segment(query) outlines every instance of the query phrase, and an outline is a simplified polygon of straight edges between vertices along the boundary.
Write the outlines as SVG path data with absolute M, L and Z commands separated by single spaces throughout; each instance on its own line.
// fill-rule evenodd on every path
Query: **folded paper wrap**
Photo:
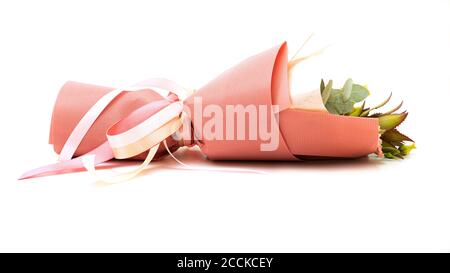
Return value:
M 287 45 L 284 43 L 247 59 L 226 71 L 182 101 L 189 114 L 193 131 L 192 136 L 201 136 L 205 125 L 212 118 L 197 111 L 203 111 L 207 105 L 214 105 L 225 112 L 228 105 L 240 105 L 245 108 L 252 105 L 263 106 L 271 110 L 264 113 L 259 112 L 258 122 L 265 121 L 269 127 L 273 125 L 278 132 L 278 144 L 274 149 L 262 150 L 262 145 L 267 144 L 267 139 L 258 134 L 256 139 L 239 139 L 236 135 L 238 122 L 230 122 L 229 117 L 213 117 L 222 119 L 223 131 L 231 130 L 234 134 L 232 138 L 226 138 L 187 140 L 174 140 L 170 135 L 166 140 L 169 147 L 172 152 L 184 145 L 198 145 L 203 153 L 211 160 L 297 160 L 310 157 L 343 158 L 352 158 L 365 156 L 372 153 L 376 153 L 379 148 L 378 119 L 334 115 L 323 111 L 293 108 L 290 100 L 287 49 Z M 144 115 L 151 116 L 172 103 L 181 100 L 173 92 L 166 96 L 154 88 L 145 88 L 137 91 L 124 91 L 114 97 L 93 121 L 78 146 L 74 148 L 74 157 L 79 157 L 88 153 L 92 154 L 95 149 L 107 143 L 107 132 L 109 128 L 143 107 L 149 105 Z M 55 153 L 60 153 L 72 132 L 91 108 L 107 94 L 116 89 L 74 82 L 68 82 L 62 88 L 57 98 L 53 112 L 49 141 L 54 147 Z M 56 173 L 54 168 L 42 168 L 25 174 L 22 179 L 38 175 Z M 158 158 L 166 154 L 164 147 L 160 146 L 154 158 Z M 143 159 L 147 156 L 146 152 L 132 157 L 132 159 Z M 196 107 L 196 101 L 200 97 L 202 104 L 201 108 Z M 74 165 L 66 168 L 74 170 L 84 168 Z M 110 153 L 103 160 L 112 157 Z

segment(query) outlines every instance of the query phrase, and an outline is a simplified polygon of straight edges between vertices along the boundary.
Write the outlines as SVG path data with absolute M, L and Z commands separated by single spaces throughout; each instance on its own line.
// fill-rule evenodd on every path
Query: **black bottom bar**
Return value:
M 446 268 L 447 261 L 450 255 L 446 254 L 306 254 L 254 253 L 225 254 L 211 253 L 198 254 L 164 253 L 154 254 L 4 254 L 0 255 L 2 266 L 7 268 L 9 262 L 16 272 L 21 269 L 29 268 L 35 271 L 39 269 L 63 272 L 68 269 L 83 272 L 97 268 L 103 271 L 110 270 L 129 272 L 167 272 L 292 272 L 333 270 L 349 270 L 363 272 L 377 270 L 381 272 L 395 270 L 403 271 L 407 269 L 429 271 L 434 267 L 440 267 L 442 263 Z

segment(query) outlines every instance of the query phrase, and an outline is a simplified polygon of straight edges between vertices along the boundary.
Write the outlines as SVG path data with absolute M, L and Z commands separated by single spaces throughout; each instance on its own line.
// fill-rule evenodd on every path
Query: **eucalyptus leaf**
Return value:
M 361 85 L 357 84 L 353 84 L 352 87 L 351 95 L 350 100 L 354 102 L 360 102 L 366 99 L 369 95 L 369 90 L 365 87 Z
M 351 78 L 349 78 L 345 83 L 342 89 L 342 91 L 343 101 L 346 102 L 349 100 L 352 94 L 353 88 L 353 82 Z
M 342 115 L 346 115 L 352 113 L 354 108 L 354 104 L 358 102 L 362 101 L 369 95 L 369 91 L 364 87 L 357 84 L 353 84 L 351 79 L 349 79 L 344 86 L 343 89 L 331 89 L 331 92 L 328 97 L 328 89 L 327 91 L 328 84 L 325 88 L 322 94 L 325 106 L 330 113 Z
M 331 79 L 324 88 L 322 94 L 322 98 L 324 105 L 326 105 L 328 101 L 331 94 L 333 81 Z
M 332 89 L 329 97 L 326 104 L 325 105 L 328 111 L 331 113 L 335 114 L 344 115 L 351 112 L 353 109 L 354 102 L 350 101 L 350 100 L 346 102 L 343 100 L 342 91 L 341 89 Z

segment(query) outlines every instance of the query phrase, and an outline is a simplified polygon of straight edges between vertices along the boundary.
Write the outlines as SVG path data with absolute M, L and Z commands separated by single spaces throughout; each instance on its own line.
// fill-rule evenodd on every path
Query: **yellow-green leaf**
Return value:
M 383 153 L 385 158 L 393 159 L 397 159 L 397 157 L 388 152 L 384 153 Z
M 415 143 L 411 143 L 413 144 L 407 145 L 404 144 L 399 147 L 399 149 L 402 155 L 408 155 L 412 150 L 416 148 L 416 147 Z
M 365 100 L 362 105 L 359 107 L 355 107 L 351 113 L 350 112 L 350 116 L 359 117 L 361 114 L 365 106 Z
M 406 113 L 397 114 L 393 114 L 385 115 L 378 117 L 380 128 L 384 130 L 389 130 L 394 128 L 401 124 L 405 119 L 407 117 L 408 113 L 404 112 Z
M 360 117 L 367 117 L 369 114 L 371 110 L 372 109 L 364 109 L 360 115 Z
M 385 153 L 389 153 L 395 156 L 396 155 L 401 154 L 401 151 L 395 148 L 389 147 L 382 147 L 382 151 Z

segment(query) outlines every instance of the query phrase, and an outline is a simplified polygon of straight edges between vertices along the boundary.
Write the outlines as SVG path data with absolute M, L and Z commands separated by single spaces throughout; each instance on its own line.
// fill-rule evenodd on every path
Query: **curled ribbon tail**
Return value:
M 158 144 L 150 149 L 146 158 L 137 168 L 131 171 L 108 177 L 103 177 L 98 174 L 95 168 L 95 155 L 90 155 L 82 156 L 82 162 L 87 171 L 97 178 L 97 182 L 101 182 L 109 184 L 120 183 L 131 179 L 135 177 L 147 167 L 154 157 L 158 149 L 159 145 Z

